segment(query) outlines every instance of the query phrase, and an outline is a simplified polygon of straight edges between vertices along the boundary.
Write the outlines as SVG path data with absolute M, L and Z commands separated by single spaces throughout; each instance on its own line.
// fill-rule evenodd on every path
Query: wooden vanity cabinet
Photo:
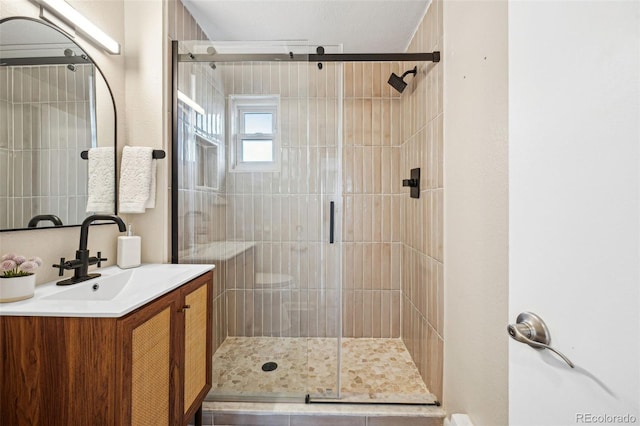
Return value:
M 119 356 L 119 367 L 121 384 L 118 388 L 117 401 L 126 401 L 128 397 L 132 401 L 119 410 L 119 425 L 185 425 L 197 410 L 211 387 L 211 370 L 212 280 L 211 274 L 207 274 L 149 304 L 118 322 L 117 333 L 119 342 L 123 342 Z
M 211 386 L 212 286 L 213 274 L 209 272 L 121 318 L 0 317 L 0 347 L 2 351 L 0 385 L 0 420 L 2 424 L 21 425 L 70 425 L 75 424 L 110 425 L 186 425 L 200 407 Z

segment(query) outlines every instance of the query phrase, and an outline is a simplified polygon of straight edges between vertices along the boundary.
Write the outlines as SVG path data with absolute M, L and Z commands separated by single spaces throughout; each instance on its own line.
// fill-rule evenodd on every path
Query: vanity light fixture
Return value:
M 205 115 L 205 111 L 204 108 L 197 103 L 191 98 L 179 90 L 178 91 L 178 100 L 182 101 L 183 102 L 190 107 L 196 112 L 202 115 Z
M 42 7 L 47 8 L 59 17 L 75 27 L 75 29 L 80 31 L 102 46 L 110 53 L 120 55 L 120 44 L 109 36 L 94 24 L 65 1 L 63 0 L 38 0 Z

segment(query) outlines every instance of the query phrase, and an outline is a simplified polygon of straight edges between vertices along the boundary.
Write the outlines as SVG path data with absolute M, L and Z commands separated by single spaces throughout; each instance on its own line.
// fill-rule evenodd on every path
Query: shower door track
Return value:
M 285 396 L 271 395 L 208 395 L 205 399 L 206 402 L 236 402 L 259 403 L 306 403 L 306 396 L 302 395 L 289 395 Z
M 351 401 L 339 399 L 332 398 L 328 398 L 312 397 L 308 394 L 304 399 L 305 404 L 331 404 L 354 405 L 380 405 L 403 406 L 441 406 L 441 403 L 438 401 L 421 403 L 417 402 L 390 402 L 370 400 L 371 401 Z
M 328 54 L 323 53 L 311 54 L 295 54 L 291 52 L 288 54 L 194 54 L 190 53 L 177 55 L 180 62 L 212 62 L 216 63 L 231 62 L 267 62 L 271 61 L 284 62 L 419 62 L 423 61 L 432 62 L 440 62 L 440 51 L 435 51 L 426 53 L 350 53 Z

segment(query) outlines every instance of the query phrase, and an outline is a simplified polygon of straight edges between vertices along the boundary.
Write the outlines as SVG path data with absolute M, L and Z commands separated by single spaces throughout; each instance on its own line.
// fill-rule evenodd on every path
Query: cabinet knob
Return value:
M 192 306 L 188 305 L 185 305 L 177 312 L 181 312 L 183 313 Z

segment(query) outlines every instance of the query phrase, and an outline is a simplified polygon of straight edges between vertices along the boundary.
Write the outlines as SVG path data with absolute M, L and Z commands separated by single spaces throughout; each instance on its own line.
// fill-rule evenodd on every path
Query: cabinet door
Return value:
M 114 383 L 117 367 L 115 350 L 117 320 L 109 318 L 79 318 L 0 316 L 0 426 L 28 426 L 33 425 L 62 426 L 77 425 L 110 426 L 114 424 L 116 387 Z
M 125 403 L 122 409 L 120 420 L 121 425 L 137 425 L 162 426 L 171 424 L 174 393 L 172 386 L 174 371 L 174 346 L 172 341 L 175 316 L 177 312 L 177 294 L 170 294 L 162 298 L 121 321 L 120 328 L 123 350 L 121 357 L 121 369 L 123 376 L 121 401 L 130 401 L 130 404 Z
M 183 419 L 189 419 L 197 409 L 199 404 L 211 387 L 211 363 L 212 301 L 212 275 L 208 274 L 187 285 L 183 290 L 184 306 L 184 317 L 184 369 Z

